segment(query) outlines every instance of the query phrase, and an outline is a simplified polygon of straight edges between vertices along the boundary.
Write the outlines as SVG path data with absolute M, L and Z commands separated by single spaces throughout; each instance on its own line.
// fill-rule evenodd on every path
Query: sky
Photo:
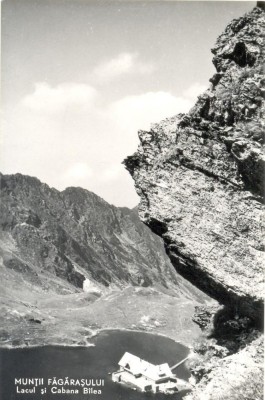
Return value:
M 236 1 L 164 1 L 22 0 L 3 0 L 1 4 L 2 12 L 2 63 L 1 152 L 0 171 L 9 174 L 18 172 L 37 177 L 42 181 L 60 190 L 70 186 L 80 186 L 97 194 L 116 206 L 135 207 L 139 201 L 135 191 L 132 178 L 121 163 L 125 157 L 134 153 L 138 147 L 138 129 L 149 129 L 150 124 L 189 110 L 198 96 L 209 86 L 209 79 L 214 73 L 211 51 L 217 37 L 231 20 L 240 16 L 254 7 L 256 2 Z

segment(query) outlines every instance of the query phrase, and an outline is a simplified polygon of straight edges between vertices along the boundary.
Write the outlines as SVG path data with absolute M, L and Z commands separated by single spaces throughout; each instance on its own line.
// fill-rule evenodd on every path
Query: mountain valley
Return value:
M 183 326 L 192 332 L 188 340 L 189 344 L 199 332 L 199 328 L 190 320 L 195 306 L 209 300 L 206 295 L 177 275 L 164 250 L 162 240 L 150 231 L 140 220 L 135 209 L 119 208 L 112 206 L 96 195 L 81 188 L 68 188 L 62 192 L 49 187 L 35 178 L 18 174 L 6 176 L 1 175 L 1 206 L 0 210 L 1 230 L 0 240 L 1 258 L 1 293 L 2 301 L 1 324 L 2 328 L 1 341 L 4 346 L 16 346 L 44 344 L 87 344 L 91 335 L 103 328 L 123 328 L 158 332 L 179 339 L 187 341 Z M 176 330 L 176 322 L 181 327 Z

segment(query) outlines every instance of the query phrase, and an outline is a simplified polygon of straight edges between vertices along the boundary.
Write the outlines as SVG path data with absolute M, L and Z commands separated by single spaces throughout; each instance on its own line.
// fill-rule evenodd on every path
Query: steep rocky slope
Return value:
M 79 188 L 68 188 L 62 192 L 56 190 L 34 178 L 17 174 L 8 176 L 1 175 L 1 200 L 0 213 L 3 261 L 5 267 L 22 273 L 24 277 L 37 285 L 45 286 L 48 281 L 53 285 L 56 277 L 71 284 L 73 290 L 88 286 L 89 282 L 103 288 L 110 286 L 123 287 L 127 285 L 140 286 L 153 286 L 177 289 L 180 293 L 186 290 L 182 284 L 183 280 L 178 280 L 173 268 L 164 251 L 161 239 L 155 235 L 140 221 L 136 210 L 114 207 L 96 195 L 86 190 Z M 8 252 L 8 242 L 13 250 Z M 60 284 L 57 291 L 60 292 Z
M 263 141 L 264 129 L 264 76 L 263 72 L 264 52 L 264 10 L 257 7 L 245 16 L 232 22 L 218 39 L 212 51 L 214 55 L 213 61 L 217 72 L 210 80 L 211 84 L 210 88 L 200 96 L 193 109 L 186 115 L 181 114 L 153 126 L 149 132 L 139 131 L 140 144 L 137 153 L 125 159 L 125 165 L 133 177 L 136 189 L 141 198 L 139 210 L 141 219 L 155 232 L 163 237 L 167 251 L 177 271 L 190 281 L 221 302 L 252 318 L 258 319 L 262 312 L 264 246 L 262 242 L 263 217 L 264 167 Z
M 210 88 L 199 97 L 195 105 L 188 114 L 175 116 L 152 126 L 150 131 L 139 131 L 140 144 L 137 152 L 125 160 L 125 165 L 134 179 L 137 192 L 141 198 L 139 209 L 140 217 L 150 228 L 164 239 L 166 250 L 177 271 L 191 282 L 224 305 L 221 309 L 198 311 L 194 319 L 205 330 L 200 343 L 195 344 L 196 356 L 190 364 L 196 383 L 193 393 L 187 398 L 194 400 L 250 400 L 263 398 L 262 372 L 263 364 L 263 339 L 259 330 L 263 315 L 263 289 L 264 244 L 261 237 L 264 232 L 264 209 L 263 205 L 264 187 L 264 49 L 265 15 L 263 2 L 258 2 L 258 6 L 241 18 L 231 22 L 219 37 L 212 51 L 216 73 L 210 80 Z

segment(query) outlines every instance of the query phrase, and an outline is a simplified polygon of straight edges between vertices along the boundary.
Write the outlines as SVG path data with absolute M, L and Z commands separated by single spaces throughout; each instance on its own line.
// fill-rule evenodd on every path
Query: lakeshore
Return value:
M 0 335 L 0 346 L 6 348 L 38 347 L 43 345 L 62 346 L 89 346 L 93 344 L 92 338 L 103 330 L 110 329 L 127 329 L 131 331 L 147 332 L 167 336 L 190 347 L 193 342 L 200 334 L 200 327 L 192 321 L 195 306 L 199 303 L 193 301 L 159 292 L 151 288 L 126 288 L 122 290 L 111 290 L 95 300 L 91 298 L 91 294 L 85 292 L 63 296 L 38 293 L 30 293 L 32 297 L 38 296 L 36 300 L 29 298 L 29 292 L 24 293 L 22 286 L 19 295 L 23 297 L 23 301 L 17 298 L 17 291 L 9 293 L 8 297 L 2 299 L 3 305 L 3 311 L 0 317 L 1 326 Z M 4 291 L 3 281 L 0 285 Z M 145 305 L 143 310 L 143 301 Z

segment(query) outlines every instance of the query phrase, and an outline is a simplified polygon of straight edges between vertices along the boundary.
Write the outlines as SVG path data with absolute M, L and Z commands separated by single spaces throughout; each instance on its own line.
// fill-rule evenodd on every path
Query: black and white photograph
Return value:
M 264 233 L 265 229 L 264 200 L 265 165 L 264 144 L 265 79 L 264 75 L 265 31 L 265 1 L 95 0 L 1 0 L 1 120 L 0 151 L 0 400 L 263 400 L 264 352 L 263 324 L 264 306 Z

